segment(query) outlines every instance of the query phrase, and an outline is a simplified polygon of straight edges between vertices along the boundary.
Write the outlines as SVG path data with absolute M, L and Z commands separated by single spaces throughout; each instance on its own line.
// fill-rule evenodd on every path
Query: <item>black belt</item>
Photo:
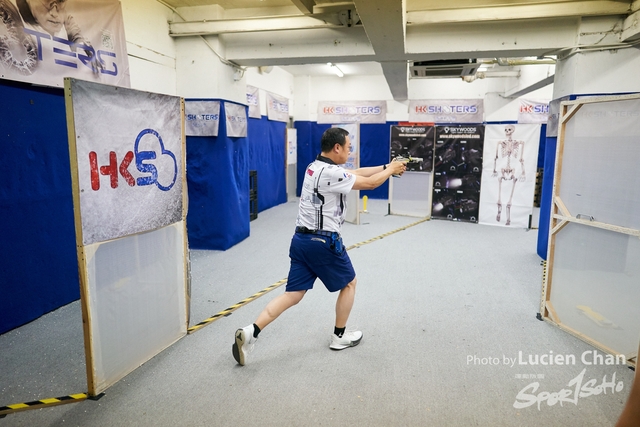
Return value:
M 320 235 L 328 237 L 332 237 L 334 236 L 339 237 L 339 233 L 335 232 L 328 231 L 322 230 L 312 230 L 305 227 L 297 226 L 295 230 L 297 232 L 296 233 Z

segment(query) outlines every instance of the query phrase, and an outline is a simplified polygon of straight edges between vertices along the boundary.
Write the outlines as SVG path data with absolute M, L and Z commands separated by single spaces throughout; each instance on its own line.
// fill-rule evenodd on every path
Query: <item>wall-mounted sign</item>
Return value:
M 386 123 L 387 106 L 386 101 L 362 101 L 348 102 L 318 101 L 318 112 L 317 123 L 321 124 L 344 123 Z
M 440 123 L 482 123 L 484 114 L 483 99 L 463 99 L 461 100 L 414 100 L 410 101 L 409 110 L 409 122 L 415 122 Z

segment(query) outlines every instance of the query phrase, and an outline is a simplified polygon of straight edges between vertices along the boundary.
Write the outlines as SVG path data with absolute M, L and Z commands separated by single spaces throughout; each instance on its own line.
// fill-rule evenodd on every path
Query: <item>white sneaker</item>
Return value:
M 338 337 L 336 334 L 332 334 L 331 337 L 330 348 L 333 350 L 340 350 L 358 345 L 363 337 L 363 333 L 360 331 L 349 331 L 344 333 L 342 337 Z
M 245 365 L 247 355 L 254 349 L 254 343 L 258 340 L 253 336 L 254 330 L 253 324 L 236 331 L 235 336 L 235 341 L 232 346 L 232 350 L 233 356 L 238 363 L 243 366 Z

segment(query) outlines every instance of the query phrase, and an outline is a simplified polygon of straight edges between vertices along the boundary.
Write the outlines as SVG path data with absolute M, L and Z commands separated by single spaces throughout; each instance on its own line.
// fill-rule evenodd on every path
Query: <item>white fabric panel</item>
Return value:
M 126 237 L 108 242 L 85 246 L 87 267 L 89 304 L 94 383 L 98 394 L 186 334 L 187 324 L 185 285 L 185 225 L 182 221 L 158 230 Z
M 596 221 L 640 230 L 640 174 L 638 170 L 638 162 L 640 158 L 640 100 L 585 104 L 567 124 L 562 157 L 562 177 L 558 194 L 572 216 L 587 219 L 591 217 Z
M 479 223 L 487 225 L 506 226 L 509 219 L 509 227 L 522 228 L 529 228 L 529 216 L 532 212 L 535 187 L 538 151 L 541 125 L 537 124 L 518 124 L 516 125 L 485 125 L 485 133 L 479 214 Z M 509 126 L 514 126 L 515 130 L 509 139 L 504 130 Z M 501 204 L 500 215 L 498 220 L 498 200 Z M 523 144 L 509 146 L 508 141 Z M 524 171 L 520 161 L 521 155 L 524 162 Z M 510 202 L 512 206 L 509 213 L 507 207 Z M 512 173 L 506 169 L 513 169 Z
M 561 323 L 600 343 L 613 350 L 626 355 L 636 351 L 640 332 L 640 265 L 640 238 L 571 222 L 556 234 L 550 299 Z
M 440 99 L 436 100 L 411 100 L 409 104 L 409 122 L 418 123 L 482 123 L 484 120 L 484 100 L 480 99 L 459 99 L 455 100 L 447 99 Z
M 297 164 L 297 129 L 293 128 L 286 128 L 287 148 L 287 165 Z
M 387 105 L 386 101 L 319 101 L 317 109 L 317 124 L 327 124 L 339 122 L 342 123 L 386 123 Z
M 246 88 L 247 93 L 248 115 L 251 118 L 256 118 L 260 119 L 261 117 L 260 104 L 259 89 L 253 86 L 247 85 Z
M 220 101 L 198 100 L 185 100 L 185 134 L 188 136 L 217 136 L 219 131 L 220 107 Z
M 285 122 L 285 123 L 289 121 L 289 100 L 286 98 L 266 91 L 268 120 Z
M 520 106 L 517 119 L 518 123 L 527 123 L 540 124 L 547 123 L 549 112 L 549 103 L 522 99 L 520 99 Z
M 390 208 L 391 214 L 424 217 L 431 215 L 431 203 L 432 185 L 431 180 L 432 174 L 427 172 L 413 172 L 407 171 L 400 178 L 392 177 L 390 180 L 389 193 Z
M 247 137 L 247 108 L 243 105 L 233 103 L 226 101 L 224 104 L 226 123 L 226 127 L 227 137 Z
M 71 83 L 71 91 L 75 132 L 75 142 L 76 147 L 83 240 L 85 245 L 160 228 L 179 221 L 182 217 L 183 148 L 181 98 L 92 83 L 73 79 Z

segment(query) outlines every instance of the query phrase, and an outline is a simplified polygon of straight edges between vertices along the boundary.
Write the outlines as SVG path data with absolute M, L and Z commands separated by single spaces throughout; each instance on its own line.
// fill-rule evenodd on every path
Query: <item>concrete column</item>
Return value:
M 625 47 L 630 45 L 619 41 L 622 33 L 623 20 L 614 18 L 583 18 L 576 38 L 577 42 L 575 46 L 561 53 L 556 67 L 553 97 L 554 99 L 573 94 L 583 94 L 636 92 L 640 91 L 640 79 L 636 78 L 640 67 L 640 50 L 636 47 Z

